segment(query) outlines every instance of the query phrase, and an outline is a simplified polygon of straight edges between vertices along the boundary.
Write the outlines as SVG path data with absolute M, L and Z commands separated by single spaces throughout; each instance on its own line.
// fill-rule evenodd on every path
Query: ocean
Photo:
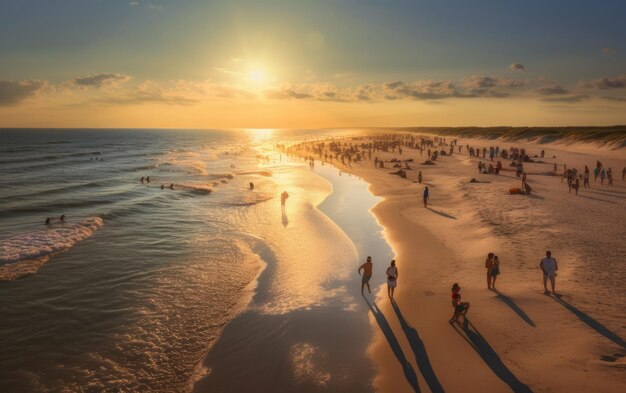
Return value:
M 360 323 L 364 331 L 347 336 L 346 348 L 358 349 L 361 359 L 353 362 L 363 373 L 369 370 L 363 341 L 369 332 L 366 314 L 354 318 L 354 299 L 343 295 L 370 235 L 382 240 L 373 218 L 354 233 L 357 245 L 345 234 L 355 228 L 341 228 L 341 210 L 337 212 L 338 224 L 316 209 L 332 193 L 333 183 L 341 174 L 327 167 L 315 170 L 271 150 L 272 143 L 283 138 L 306 138 L 311 133 L 292 131 L 277 135 L 271 131 L 165 130 L 0 130 L 0 391 L 188 391 L 197 386 L 220 387 L 222 365 L 210 357 L 212 346 L 220 354 L 220 336 L 228 323 L 239 315 L 253 319 L 247 328 L 231 330 L 235 345 L 266 321 L 281 319 L 279 330 L 269 321 L 271 336 L 299 318 L 295 313 L 317 309 L 317 318 L 343 318 L 352 328 Z M 354 384 L 361 374 L 337 382 L 324 372 L 308 368 L 317 347 L 304 337 L 285 349 L 295 365 L 284 379 L 314 387 L 348 386 L 367 389 L 369 379 Z M 278 195 L 288 187 L 290 196 L 285 210 L 281 212 Z M 390 249 L 377 248 L 382 259 L 390 255 Z M 361 208 L 366 211 L 376 200 L 370 199 Z M 360 193 L 367 194 L 367 184 L 361 183 Z M 237 354 L 230 344 L 224 352 Z M 337 210 L 337 204 L 330 204 L 327 211 Z

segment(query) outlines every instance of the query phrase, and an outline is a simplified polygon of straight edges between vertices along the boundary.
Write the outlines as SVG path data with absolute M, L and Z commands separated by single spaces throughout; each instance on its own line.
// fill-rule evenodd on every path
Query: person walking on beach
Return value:
M 494 265 L 494 253 L 489 252 L 487 258 L 485 261 L 485 268 L 487 269 L 486 273 L 488 289 L 491 289 L 492 276 L 492 272 Z
M 556 294 L 555 289 L 555 278 L 557 274 L 558 266 L 555 258 L 552 257 L 550 251 L 546 251 L 546 257 L 541 260 L 539 266 L 543 272 L 544 293 L 549 293 L 547 287 L 547 282 L 548 278 L 550 279 L 552 291 L 553 294 Z
M 386 271 L 387 278 L 388 294 L 389 299 L 393 299 L 395 287 L 397 286 L 398 270 L 396 266 L 395 260 L 392 260 L 389 267 L 388 267 Z
M 463 315 L 465 324 L 467 323 L 466 314 L 469 309 L 470 305 L 468 302 L 461 302 L 461 298 L 460 289 L 461 289 L 458 283 L 454 283 L 451 289 L 452 291 L 452 304 L 454 311 L 454 313 L 452 317 L 449 321 L 450 324 L 453 324 L 454 322 L 458 322 L 459 316 Z
M 284 210 L 286 205 L 286 200 L 288 199 L 289 195 L 286 191 L 283 191 L 281 194 L 281 206 L 282 210 Z
M 424 207 L 427 208 L 427 205 L 429 197 L 429 190 L 426 186 L 423 192 L 423 197 Z
M 367 260 L 364 264 L 359 267 L 358 272 L 361 276 L 361 270 L 363 270 L 361 288 L 361 293 L 363 296 L 363 291 L 365 286 L 367 286 L 368 291 L 371 295 L 371 291 L 369 283 L 370 280 L 372 275 L 372 271 L 373 265 L 371 256 L 367 256 Z
M 498 255 L 494 255 L 493 260 L 493 265 L 491 271 L 491 279 L 492 277 L 491 284 L 491 289 L 495 289 L 495 284 L 497 277 L 500 273 L 500 268 L 499 270 L 500 262 Z
M 588 188 L 590 187 L 589 183 L 590 175 L 589 169 L 586 165 L 583 177 L 583 186 L 584 188 Z
M 419 171 L 418 176 L 418 183 L 422 183 L 423 178 L 422 173 L 422 171 Z

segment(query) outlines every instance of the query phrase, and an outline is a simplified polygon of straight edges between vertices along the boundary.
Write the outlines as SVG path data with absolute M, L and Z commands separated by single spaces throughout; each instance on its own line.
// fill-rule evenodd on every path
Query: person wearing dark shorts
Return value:
M 456 283 L 454 283 L 451 289 L 452 291 L 452 302 L 454 313 L 452 317 L 449 321 L 450 324 L 453 324 L 454 322 L 458 322 L 459 317 L 463 314 L 464 322 L 468 322 L 465 316 L 470 306 L 469 302 L 461 302 L 460 286 Z
M 372 260 L 371 256 L 367 256 L 367 260 L 364 264 L 360 266 L 358 270 L 359 274 L 361 274 L 361 270 L 363 270 L 361 288 L 361 293 L 363 296 L 363 291 L 365 286 L 367 286 L 368 292 L 371 293 L 369 282 L 371 278 L 372 274 L 372 266 L 373 268 Z

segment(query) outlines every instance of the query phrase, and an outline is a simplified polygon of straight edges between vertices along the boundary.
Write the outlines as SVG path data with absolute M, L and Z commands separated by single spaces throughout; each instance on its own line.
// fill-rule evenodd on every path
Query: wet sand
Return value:
M 355 392 L 371 391 L 375 371 L 367 353 L 372 333 L 368 318 L 368 304 L 360 294 L 360 277 L 356 271 L 366 253 L 374 257 L 376 278 L 372 282 L 372 288 L 380 286 L 391 251 L 380 233 L 382 229 L 368 210 L 379 200 L 368 192 L 366 183 L 330 167 L 317 167 L 312 170 L 301 163 L 285 161 L 268 164 L 263 168 L 272 172 L 273 180 L 290 194 L 283 213 L 277 200 L 274 217 L 270 223 L 263 219 L 257 224 L 264 227 L 263 238 L 253 250 L 263 261 L 266 267 L 259 275 L 252 298 L 240 314 L 226 326 L 204 360 L 193 390 L 197 392 L 288 391 L 312 392 L 321 390 Z
M 520 186 L 520 181 L 510 170 L 497 175 L 478 175 L 476 168 L 478 159 L 468 157 L 467 153 L 440 158 L 434 166 L 418 165 L 427 158 L 417 150 L 406 149 L 401 157 L 396 153 L 375 153 L 380 159 L 415 158 L 406 180 L 391 174 L 396 168 L 375 169 L 372 161 L 366 160 L 350 166 L 334 163 L 344 171 L 358 175 L 371 184 L 370 192 L 384 199 L 372 210 L 396 254 L 400 273 L 395 305 L 386 298 L 386 290 L 380 293 L 369 317 L 376 336 L 369 352 L 378 372 L 373 385 L 376 391 L 588 391 L 619 392 L 626 382 L 623 304 L 615 298 L 615 288 L 622 288 L 626 276 L 624 234 L 626 186 L 621 180 L 621 169 L 626 163 L 623 152 L 599 147 L 543 144 L 548 156 L 556 155 L 558 164 L 581 169 L 583 162 L 593 169 L 596 156 L 615 171 L 615 186 L 609 189 L 591 180 L 592 188 L 571 196 L 560 178 L 539 174 L 552 164 L 528 164 L 529 182 L 535 191 L 532 196 L 507 195 L 508 188 Z M 557 296 L 544 296 L 538 264 L 546 249 L 551 249 L 558 261 Z M 463 300 L 471 302 L 468 327 L 446 323 L 451 316 L 450 286 L 455 282 L 461 283 Z M 502 263 L 496 291 L 486 289 L 484 259 L 490 250 L 499 255 Z M 539 153 L 539 146 L 529 143 L 472 140 L 470 144 L 528 147 L 530 154 Z M 432 190 L 429 208 L 422 207 L 421 194 L 425 184 Z M 416 182 L 418 169 L 424 172 L 424 185 Z M 484 183 L 468 183 L 473 176 Z M 302 150 L 297 154 L 312 155 L 311 151 Z

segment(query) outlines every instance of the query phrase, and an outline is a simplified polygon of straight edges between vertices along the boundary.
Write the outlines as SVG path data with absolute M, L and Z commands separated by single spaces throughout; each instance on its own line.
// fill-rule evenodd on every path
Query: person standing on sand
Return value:
M 422 173 L 422 171 L 419 171 L 418 176 L 418 183 L 422 183 L 423 178 Z
M 500 268 L 499 270 L 500 262 L 498 255 L 494 255 L 493 261 L 493 265 L 491 271 L 491 279 L 492 277 L 491 285 L 491 289 L 495 289 L 495 284 L 497 277 L 500 273 Z
M 542 259 L 539 266 L 543 272 L 544 293 L 548 293 L 547 283 L 548 277 L 551 282 L 552 293 L 556 295 L 555 288 L 555 278 L 557 274 L 558 266 L 555 258 L 552 257 L 550 251 L 546 251 L 546 257 Z
M 371 256 L 367 256 L 367 260 L 364 264 L 359 267 L 358 272 L 361 276 L 361 270 L 363 270 L 361 288 L 361 293 L 363 296 L 363 291 L 365 286 L 367 286 L 368 291 L 371 295 L 371 291 L 369 283 L 370 280 L 372 275 L 372 271 L 373 265 Z
M 488 289 L 491 289 L 492 276 L 492 272 L 494 265 L 494 254 L 492 253 L 488 253 L 487 259 L 485 261 L 485 267 L 487 270 L 487 281 Z
M 622 173 L 622 180 L 624 181 L 626 178 L 626 167 L 624 167 Z
M 583 186 L 584 188 L 588 188 L 590 187 L 589 183 L 590 175 L 589 169 L 586 165 L 583 177 Z
M 395 260 L 392 260 L 389 267 L 388 267 L 386 271 L 387 278 L 388 294 L 389 299 L 393 299 L 395 287 L 397 286 L 398 270 L 396 266 Z
M 427 208 L 427 205 L 429 197 L 429 190 L 426 186 L 423 192 L 423 197 L 424 207 Z
M 604 183 L 604 181 L 606 176 L 606 172 L 604 168 L 602 168 L 600 172 L 600 177 L 602 186 Z
M 286 191 L 283 191 L 281 194 L 281 206 L 282 210 L 284 210 L 286 205 L 286 200 L 288 199 L 289 195 Z
M 469 310 L 470 304 L 467 302 L 461 302 L 460 286 L 456 283 L 454 283 L 451 289 L 452 291 L 452 304 L 454 311 L 454 313 L 452 317 L 449 321 L 450 324 L 454 324 L 452 323 L 457 322 L 459 318 L 462 314 L 464 318 L 464 323 L 468 323 L 466 316 L 467 311 Z

